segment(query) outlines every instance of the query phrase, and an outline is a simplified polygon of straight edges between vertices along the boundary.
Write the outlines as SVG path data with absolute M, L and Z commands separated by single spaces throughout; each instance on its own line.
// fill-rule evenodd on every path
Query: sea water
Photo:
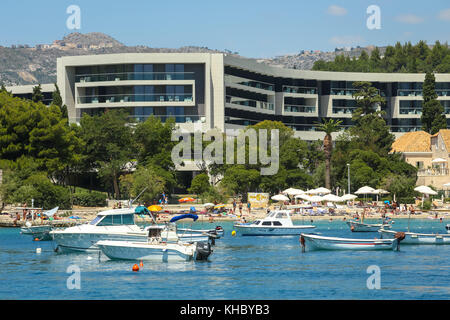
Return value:
M 260 299 L 264 300 L 319 299 L 450 299 L 450 245 L 401 245 L 400 251 L 308 251 L 302 254 L 298 236 L 268 237 L 232 236 L 233 222 L 218 222 L 212 223 L 196 222 L 191 227 L 208 229 L 220 224 L 225 230 L 225 236 L 217 241 L 209 261 L 164 263 L 146 262 L 139 272 L 131 271 L 135 261 L 110 260 L 106 257 L 97 253 L 55 253 L 53 241 L 32 241 L 32 237 L 21 235 L 19 228 L 0 228 L 0 299 L 156 299 L 160 300 Z M 355 238 L 379 238 L 379 233 L 352 233 L 343 220 L 314 220 L 315 232 L 324 235 Z M 406 231 L 409 223 L 410 231 L 428 233 L 446 233 L 445 224 L 437 220 L 397 219 L 392 230 Z M 369 266 L 379 267 L 379 290 L 368 284 L 368 279 L 373 275 Z M 305 223 L 310 223 L 310 219 L 305 219 Z M 303 224 L 301 220 L 294 224 Z M 74 283 L 74 276 L 78 277 Z

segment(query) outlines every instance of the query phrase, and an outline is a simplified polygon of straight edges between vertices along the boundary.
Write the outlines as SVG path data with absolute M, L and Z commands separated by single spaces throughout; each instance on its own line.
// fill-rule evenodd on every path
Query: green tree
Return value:
M 332 138 L 332 133 L 340 131 L 340 126 L 342 122 L 341 120 L 337 120 L 329 119 L 328 121 L 326 120 L 322 123 L 318 123 L 316 126 L 317 130 L 326 133 L 323 142 L 323 147 L 325 158 L 325 187 L 329 189 L 331 188 L 331 161 L 333 145 Z
M 56 105 L 56 106 L 60 107 L 62 113 L 62 117 L 66 119 L 68 119 L 68 113 L 67 106 L 64 104 L 63 106 L 63 101 L 61 95 L 60 90 L 57 84 L 55 82 L 55 90 L 52 94 L 52 104 Z
M 40 84 L 36 85 L 38 86 L 33 87 L 32 100 L 34 102 L 42 102 L 44 99 L 43 92 L 42 94 L 42 89 Z
M 363 115 L 366 115 L 377 112 L 377 107 L 383 106 L 386 102 L 384 98 L 380 96 L 379 90 L 372 86 L 370 82 L 363 81 L 353 82 L 353 88 L 358 90 L 352 94 L 356 101 L 356 109 L 352 116 L 352 121 L 358 122 Z
M 87 169 L 97 169 L 98 173 L 108 184 L 111 183 L 113 188 L 115 197 L 119 200 L 120 196 L 119 181 L 118 179 L 124 170 L 132 164 L 134 151 L 133 146 L 133 132 L 131 127 L 128 122 L 128 113 L 123 110 L 111 110 L 96 116 L 83 115 L 80 122 L 80 136 L 85 142 L 84 152 Z
M 203 199 L 202 195 L 203 195 L 209 192 L 211 188 L 211 186 L 209 182 L 209 177 L 207 173 L 201 173 L 197 175 L 192 179 L 191 186 L 188 190 L 191 193 L 201 196 Z
M 431 134 L 435 134 L 441 129 L 445 129 L 447 126 L 446 118 L 444 113 L 444 109 L 440 102 L 437 99 L 437 95 L 435 89 L 435 77 L 433 73 L 427 71 L 423 85 L 423 107 L 421 119 L 422 125 L 422 129 L 427 132 Z

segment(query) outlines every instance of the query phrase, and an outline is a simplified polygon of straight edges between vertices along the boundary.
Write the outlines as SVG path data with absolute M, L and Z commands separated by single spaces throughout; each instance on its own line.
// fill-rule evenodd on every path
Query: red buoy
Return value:
M 139 271 L 139 266 L 136 264 L 134 264 L 132 268 L 132 271 L 135 272 Z

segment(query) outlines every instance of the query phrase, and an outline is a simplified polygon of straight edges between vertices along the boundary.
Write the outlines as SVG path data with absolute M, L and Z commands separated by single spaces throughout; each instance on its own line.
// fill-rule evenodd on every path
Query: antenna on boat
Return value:
M 146 189 L 148 189 L 148 187 L 145 187 L 138 195 L 137 197 L 129 201 L 129 207 L 131 208 L 133 203 L 141 196 L 143 192 L 145 192 Z

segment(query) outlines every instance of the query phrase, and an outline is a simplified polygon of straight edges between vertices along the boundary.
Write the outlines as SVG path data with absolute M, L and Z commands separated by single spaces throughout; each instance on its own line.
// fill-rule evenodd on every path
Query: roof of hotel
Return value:
M 416 131 L 414 132 L 410 132 L 406 133 L 397 139 L 392 145 L 391 152 L 431 152 L 431 139 L 432 135 L 424 131 Z M 450 141 L 450 130 L 446 130 L 448 131 L 449 143 Z

